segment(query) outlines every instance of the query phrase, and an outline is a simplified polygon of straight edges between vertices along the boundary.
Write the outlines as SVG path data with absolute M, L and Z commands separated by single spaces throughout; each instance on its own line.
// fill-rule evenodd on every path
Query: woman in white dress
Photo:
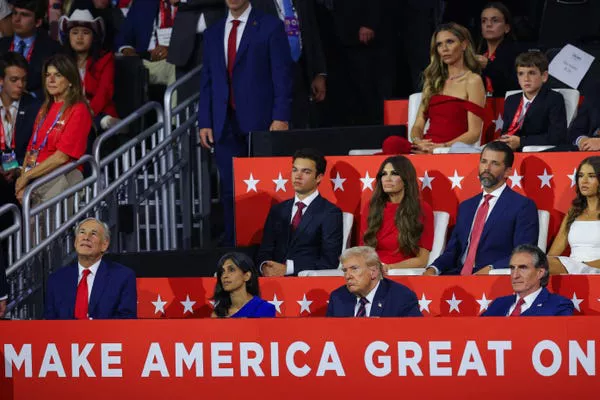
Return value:
M 600 156 L 593 156 L 585 159 L 581 162 L 577 170 L 576 196 L 569 211 L 563 220 L 558 234 L 553 243 L 548 253 L 550 265 L 550 274 L 557 274 L 565 273 L 574 274 L 593 274 L 600 273 L 600 215 L 599 194 Z M 569 244 L 571 252 L 569 257 L 560 256 Z

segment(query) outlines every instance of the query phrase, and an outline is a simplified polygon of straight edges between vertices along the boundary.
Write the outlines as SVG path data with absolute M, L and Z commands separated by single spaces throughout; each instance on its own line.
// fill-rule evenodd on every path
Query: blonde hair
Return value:
M 463 26 L 453 22 L 439 25 L 433 34 L 430 43 L 430 62 L 423 74 L 423 82 L 422 102 L 423 110 L 427 110 L 431 97 L 442 92 L 445 82 L 448 77 L 448 66 L 442 61 L 437 49 L 437 34 L 443 31 L 449 32 L 456 36 L 461 43 L 465 41 L 467 45 L 463 55 L 463 60 L 465 65 L 471 72 L 481 74 L 481 69 L 480 64 L 476 60 L 473 42 L 470 32 Z

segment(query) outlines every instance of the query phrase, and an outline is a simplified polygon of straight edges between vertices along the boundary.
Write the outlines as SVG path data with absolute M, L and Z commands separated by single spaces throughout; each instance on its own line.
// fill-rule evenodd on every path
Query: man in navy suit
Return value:
M 574 308 L 572 301 L 562 296 L 550 293 L 546 288 L 549 278 L 549 267 L 548 260 L 543 251 L 536 246 L 530 245 L 520 245 L 515 248 L 510 261 L 511 281 L 515 294 L 497 298 L 481 316 L 573 316 Z
M 47 282 L 44 319 L 114 319 L 137 318 L 137 298 L 135 274 L 132 270 L 117 263 L 102 260 L 102 256 L 108 248 L 110 240 L 108 225 L 94 218 L 87 218 L 76 227 L 75 247 L 78 257 L 78 262 L 60 269 L 50 275 Z
M 512 249 L 521 244 L 534 244 L 538 241 L 539 223 L 537 209 L 533 201 L 513 191 L 506 183 L 507 177 L 511 174 L 514 157 L 513 151 L 503 142 L 495 141 L 486 145 L 480 155 L 479 170 L 479 178 L 484 192 L 462 202 L 459 206 L 456 224 L 444 252 L 425 271 L 424 275 L 457 275 L 486 274 L 493 268 L 507 268 Z
M 283 24 L 278 18 L 253 9 L 249 0 L 225 0 L 229 10 L 227 18 L 213 24 L 204 32 L 204 59 L 202 72 L 198 113 L 198 123 L 201 145 L 206 148 L 214 148 L 221 186 L 221 198 L 224 210 L 225 232 L 224 245 L 233 245 L 234 238 L 232 158 L 248 155 L 247 133 L 254 131 L 287 130 L 291 114 L 292 89 L 293 79 L 291 72 L 292 62 L 290 48 Z
M 505 101 L 503 118 L 504 124 L 500 140 L 508 144 L 513 150 L 517 151 L 525 146 L 540 145 L 550 145 L 557 146 L 564 145 L 567 140 L 567 125 L 565 105 L 563 96 L 549 88 L 545 83 L 548 79 L 548 61 L 545 55 L 538 51 L 530 51 L 519 55 L 515 61 L 517 76 L 522 92 L 507 97 Z
M 292 181 L 295 192 L 294 198 L 275 205 L 271 209 L 264 226 L 263 237 L 257 258 L 264 276 L 275 276 L 294 275 L 303 270 L 337 268 L 339 256 L 342 250 L 343 231 L 342 212 L 338 207 L 321 197 L 317 189 L 326 169 L 326 160 L 320 153 L 311 149 L 304 149 L 296 152 L 293 158 Z
M 419 310 L 418 301 L 414 292 L 403 285 L 383 277 L 382 264 L 374 248 L 364 246 L 347 249 L 340 258 L 346 284 L 332 292 L 329 299 L 327 313 L 328 317 L 394 317 L 423 316 Z
M 596 82 L 591 90 L 587 93 L 581 106 L 578 111 L 576 116 L 569 128 L 569 142 L 581 151 L 600 151 L 600 82 Z

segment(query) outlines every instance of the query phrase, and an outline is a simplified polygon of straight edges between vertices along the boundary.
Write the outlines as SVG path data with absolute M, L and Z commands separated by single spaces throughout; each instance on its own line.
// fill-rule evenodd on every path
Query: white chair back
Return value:
M 351 234 L 353 225 L 354 217 L 355 216 L 351 213 L 347 212 L 343 212 L 343 243 L 342 252 L 346 250 L 350 245 Z
M 545 210 L 538 210 L 539 225 L 538 246 L 545 254 L 547 247 L 548 233 L 549 229 L 550 215 L 549 211 Z
M 371 155 L 382 152 L 382 149 L 351 149 L 348 154 L 351 156 L 364 155 Z
M 418 275 L 423 275 L 425 268 L 401 268 L 399 269 L 392 269 L 388 271 L 388 275 L 391 276 L 397 276 Z
M 446 237 L 450 214 L 446 212 L 442 211 L 434 211 L 434 237 L 432 249 L 430 253 L 427 265 L 431 265 L 441 254 L 444 251 L 446 243 Z
M 501 269 L 493 269 L 489 271 L 489 275 L 510 275 L 510 269 L 508 268 L 503 268 Z
M 569 126 L 575 117 L 579 102 L 580 95 L 579 91 L 575 89 L 561 88 L 553 88 L 552 90 L 556 91 L 562 95 L 565 103 L 567 126 Z M 505 93 L 505 100 L 508 96 L 519 93 L 522 93 L 522 90 L 512 90 Z M 504 121 L 504 123 L 510 123 L 510 121 Z
M 301 271 L 298 273 L 298 277 L 312 277 L 335 276 L 342 276 L 344 275 L 341 269 L 327 269 L 323 270 L 307 270 Z
M 407 136 L 410 142 L 412 142 L 411 132 L 417 118 L 419 109 L 422 99 L 422 92 L 417 92 L 419 93 L 414 93 L 409 96 L 408 105 L 408 111 L 407 132 Z M 424 133 L 428 131 L 429 125 L 429 120 L 427 120 L 424 129 Z

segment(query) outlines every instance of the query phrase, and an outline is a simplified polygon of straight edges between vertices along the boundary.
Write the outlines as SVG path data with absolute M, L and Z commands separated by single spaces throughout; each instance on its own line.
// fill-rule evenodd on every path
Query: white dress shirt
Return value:
M 90 273 L 87 277 L 88 293 L 88 303 L 92 292 L 92 289 L 96 274 L 98 269 L 101 262 L 101 260 L 99 260 L 91 266 L 89 267 Z M 81 280 L 83 276 L 83 272 L 85 268 L 80 264 L 78 262 L 78 268 L 79 272 L 78 277 L 78 285 Z
M 528 310 L 532 305 L 537 297 L 540 293 L 542 289 L 542 287 L 539 288 L 539 289 L 523 298 L 524 302 L 521 307 L 521 309 L 520 314 L 521 314 Z M 516 300 L 509 309 L 507 314 L 505 315 L 509 316 L 514 310 L 518 301 L 519 297 L 517 294 L 516 299 Z
M 290 217 L 290 224 L 292 220 L 298 209 L 296 203 L 300 201 L 306 205 L 302 211 L 302 215 L 304 215 L 310 205 L 319 194 L 318 190 L 315 190 L 312 194 L 302 200 L 299 199 L 297 193 L 295 196 L 291 214 Z M 292 275 L 294 272 L 294 260 L 286 260 L 286 275 Z
M 226 20 L 225 29 L 224 41 L 225 65 L 228 65 L 228 41 L 231 30 L 233 26 L 232 21 L 235 19 L 239 20 L 240 22 L 237 29 L 236 44 L 236 54 L 241 41 L 245 28 L 247 24 L 252 7 L 250 3 L 249 3 L 247 8 L 238 18 L 234 18 L 231 13 L 231 11 L 228 12 L 228 15 Z
M 201 13 L 199 17 L 197 27 L 196 29 L 196 33 L 203 33 L 207 28 L 206 22 L 205 20 L 204 13 Z M 184 3 L 184 4 L 188 2 L 188 0 L 180 0 L 180 3 Z
M 0 101 L 0 115 L 3 126 L 5 136 L 6 146 L 12 148 L 11 144 L 14 132 L 15 123 L 19 106 L 20 101 L 15 101 L 10 104 L 8 108 L 10 115 L 10 124 L 6 117 L 6 109 Z
M 381 281 L 379 281 L 376 285 L 365 297 L 368 301 L 365 305 L 365 317 L 369 317 L 372 306 L 376 292 L 379 286 Z M 354 311 L 354 315 L 355 317 L 357 313 L 360 306 L 360 296 L 357 296 L 356 303 Z

